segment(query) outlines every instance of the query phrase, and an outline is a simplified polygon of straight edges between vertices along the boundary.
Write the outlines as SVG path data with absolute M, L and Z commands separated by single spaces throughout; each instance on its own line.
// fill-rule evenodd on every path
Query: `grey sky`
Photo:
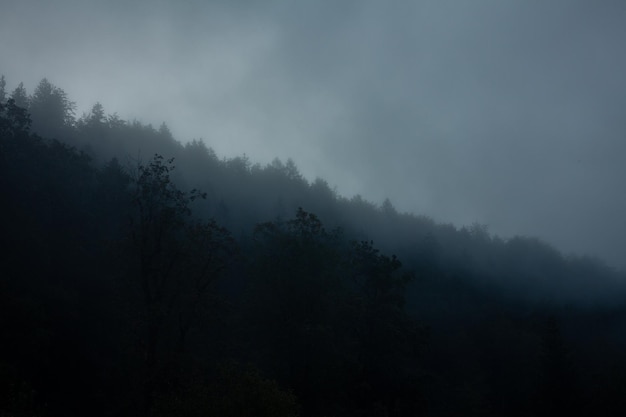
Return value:
M 63 1 L 3 0 L 0 16 L 0 71 L 6 75 L 10 89 L 22 80 L 30 91 L 43 76 L 65 90 L 83 112 L 99 100 L 108 111 L 156 125 L 165 120 L 179 141 L 202 138 L 222 156 L 249 155 L 253 161 L 268 162 L 275 157 L 292 157 L 308 178 L 324 177 L 344 195 L 360 194 L 378 203 L 388 196 L 398 208 L 460 225 L 476 222 L 488 224 L 491 231 L 506 237 L 516 234 L 536 235 L 564 250 L 601 255 L 615 265 L 626 267 L 626 2 L 565 0 L 287 1 Z

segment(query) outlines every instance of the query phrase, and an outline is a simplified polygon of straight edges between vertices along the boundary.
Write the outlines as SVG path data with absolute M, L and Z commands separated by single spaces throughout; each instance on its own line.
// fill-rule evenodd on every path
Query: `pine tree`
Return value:
M 26 109 L 28 109 L 29 105 L 29 101 L 27 93 L 24 87 L 23 82 L 20 82 L 18 86 L 11 94 L 11 97 L 14 101 L 16 106 Z

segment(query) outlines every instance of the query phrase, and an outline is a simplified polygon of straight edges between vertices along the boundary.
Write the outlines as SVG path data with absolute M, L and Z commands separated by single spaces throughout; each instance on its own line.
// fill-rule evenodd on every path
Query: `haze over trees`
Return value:
M 316 416 L 589 415 L 620 415 L 626 408 L 626 274 L 590 257 L 566 255 L 538 239 L 518 236 L 506 239 L 491 235 L 485 225 L 458 227 L 415 214 L 398 212 L 388 199 L 378 206 L 359 197 L 339 196 L 324 179 L 306 180 L 293 162 L 276 160 L 263 167 L 245 156 L 222 160 L 204 141 L 177 142 L 165 124 L 158 128 L 122 119 L 97 102 L 88 113 L 76 118 L 74 105 L 62 89 L 43 79 L 30 96 L 21 82 L 10 94 L 4 77 L 0 79 L 0 166 L 2 271 L 0 285 L 0 416 L 112 415 L 183 416 Z

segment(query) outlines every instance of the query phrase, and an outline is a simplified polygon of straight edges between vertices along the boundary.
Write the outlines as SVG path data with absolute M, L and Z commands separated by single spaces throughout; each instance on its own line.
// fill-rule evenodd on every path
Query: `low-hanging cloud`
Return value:
M 596 254 L 616 265 L 625 266 L 626 156 L 626 57 L 624 51 L 626 5 L 619 1 L 480 1 L 316 2 L 139 1 L 124 2 L 8 0 L 0 17 L 0 69 L 11 87 L 22 81 L 31 89 L 44 76 L 65 90 L 83 112 L 99 100 L 108 111 L 156 125 L 165 120 L 180 141 L 202 137 L 223 156 L 247 154 L 255 161 L 292 157 L 308 178 L 324 177 L 344 195 L 359 194 L 378 202 L 388 196 L 400 210 L 430 215 L 439 221 L 466 224 L 476 221 L 490 225 L 490 230 L 506 237 L 514 234 L 537 235 L 564 250 Z

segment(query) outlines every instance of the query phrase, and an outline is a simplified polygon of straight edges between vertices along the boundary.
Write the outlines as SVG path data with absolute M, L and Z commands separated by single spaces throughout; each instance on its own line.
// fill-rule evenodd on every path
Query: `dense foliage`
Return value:
M 361 199 L 338 196 L 322 178 L 308 183 L 292 161 L 258 165 L 244 157 L 221 159 L 201 141 L 177 143 L 164 123 L 159 129 L 107 115 L 100 103 L 77 119 L 67 94 L 44 78 L 30 96 L 21 84 L 9 95 L 3 77 L 0 81 L 0 234 L 2 271 L 0 279 L 0 416 L 96 415 L 197 416 L 320 416 L 587 415 L 618 415 L 626 411 L 626 275 L 586 256 L 567 256 L 537 239 L 519 236 L 506 240 L 490 235 L 484 225 L 458 228 L 412 214 L 398 213 L 388 200 L 378 206 Z

